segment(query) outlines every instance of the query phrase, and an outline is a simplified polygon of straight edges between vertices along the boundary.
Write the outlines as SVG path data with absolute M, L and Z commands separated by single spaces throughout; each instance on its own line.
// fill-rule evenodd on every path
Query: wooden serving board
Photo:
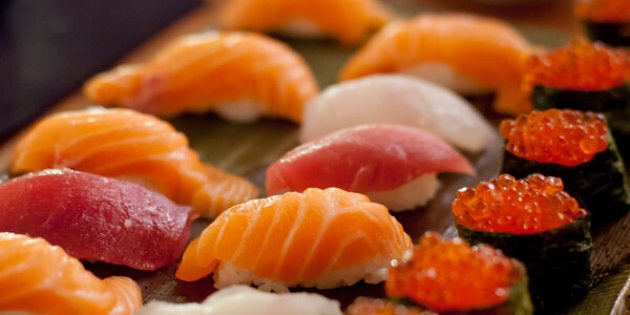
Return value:
M 171 120 L 174 126 L 189 137 L 191 147 L 199 152 L 203 160 L 229 172 L 247 177 L 263 189 L 265 169 L 268 165 L 297 144 L 298 126 L 287 121 L 266 119 L 253 123 L 230 123 L 209 112 L 203 115 L 187 115 Z M 594 245 L 592 264 L 595 275 L 595 283 L 589 293 L 577 305 L 567 305 L 566 314 L 624 314 L 628 311 L 630 264 L 630 214 L 618 221 L 593 231 Z M 425 1 L 399 0 L 390 2 L 395 8 L 408 15 L 424 10 L 441 11 L 460 11 L 497 16 L 513 23 L 534 43 L 548 47 L 563 45 L 575 32 L 579 31 L 576 21 L 571 17 L 571 1 L 548 1 L 544 6 L 527 8 L 485 5 L 471 0 L 447 0 Z M 497 134 L 493 145 L 481 154 L 467 156 L 476 167 L 477 176 L 441 175 L 442 187 L 436 197 L 427 207 L 395 215 L 414 240 L 428 230 L 441 232 L 451 236 L 455 236 L 450 213 L 450 205 L 456 190 L 462 187 L 476 185 L 479 181 L 493 178 L 498 174 L 501 162 L 502 140 Z M 175 265 L 154 272 L 138 271 L 129 268 L 96 263 L 86 266 L 99 276 L 124 275 L 134 278 L 142 287 L 145 302 L 156 299 L 177 302 L 200 301 L 215 290 L 210 278 L 190 283 L 178 281 L 174 278 Z M 333 42 L 283 39 L 304 56 L 313 69 L 322 88 L 334 83 L 339 69 L 355 49 L 340 46 Z M 129 54 L 121 63 L 144 61 L 171 40 L 180 35 L 212 29 L 216 3 L 208 1 L 208 5 L 196 10 Z M 383 285 L 369 285 L 361 283 L 351 287 L 316 292 L 341 301 L 344 306 L 359 296 L 383 296 Z M 53 112 L 88 107 L 90 103 L 77 91 L 51 110 Z M 489 98 L 479 98 L 471 100 L 491 122 L 496 123 L 504 117 L 495 114 L 489 106 Z M 17 136 L 0 147 L 0 167 L 7 168 Z M 210 221 L 199 220 L 193 223 L 193 236 L 197 236 Z

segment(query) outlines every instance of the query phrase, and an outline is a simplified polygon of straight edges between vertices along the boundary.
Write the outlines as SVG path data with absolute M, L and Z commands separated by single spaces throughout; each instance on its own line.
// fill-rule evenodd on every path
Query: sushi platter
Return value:
M 226 172 L 244 177 L 259 188 L 262 196 L 266 193 L 266 171 L 271 164 L 300 143 L 300 125 L 286 119 L 264 118 L 251 122 L 233 122 L 211 111 L 194 114 L 188 113 L 168 118 L 168 122 L 187 137 L 190 147 L 198 153 L 201 160 Z M 462 153 L 474 168 L 475 175 L 444 173 L 438 175 L 441 184 L 434 198 L 425 205 L 413 210 L 393 214 L 415 243 L 427 231 L 437 231 L 447 237 L 454 237 L 458 234 L 450 209 L 456 192 L 464 187 L 474 187 L 477 183 L 495 178 L 500 172 L 504 152 L 503 141 L 498 130 L 499 123 L 510 116 L 496 112 L 493 108 L 493 94 L 466 97 L 492 127 L 490 144 L 484 150 Z M 543 47 L 553 48 L 562 46 L 576 33 L 580 31 L 580 26 L 572 16 L 572 2 L 567 0 L 545 1 L 512 1 L 507 5 L 500 5 L 501 1 L 431 0 L 391 0 L 387 4 L 402 14 L 411 16 L 419 12 L 443 12 L 454 11 L 493 16 L 509 21 L 534 44 Z M 630 212 L 616 221 L 598 226 L 592 230 L 593 251 L 589 261 L 593 272 L 593 284 L 585 295 L 572 305 L 566 305 L 560 312 L 564 314 L 626 314 L 630 309 Z M 130 277 L 140 285 L 143 302 L 158 300 L 178 303 L 202 301 L 216 290 L 211 276 L 189 282 L 178 280 L 175 276 L 179 261 L 154 271 L 139 270 L 100 262 L 84 262 L 86 268 L 101 278 L 117 275 Z M 336 83 L 341 68 L 355 52 L 355 48 L 325 39 L 299 38 L 280 36 L 276 38 L 286 43 L 302 56 L 313 71 L 317 82 L 321 89 Z M 145 61 L 172 40 L 180 36 L 214 29 L 219 1 L 207 1 L 204 5 L 192 11 L 134 50 L 117 63 L 124 64 Z M 314 292 L 339 301 L 344 309 L 359 296 L 385 298 L 384 285 L 360 282 L 352 286 L 323 290 L 299 288 L 295 291 Z M 66 111 L 84 109 L 92 105 L 83 91 L 75 91 L 44 115 Z M 22 132 L 0 146 L 0 168 L 8 170 Z M 191 228 L 191 238 L 197 238 L 212 220 L 207 218 L 200 218 L 193 221 Z

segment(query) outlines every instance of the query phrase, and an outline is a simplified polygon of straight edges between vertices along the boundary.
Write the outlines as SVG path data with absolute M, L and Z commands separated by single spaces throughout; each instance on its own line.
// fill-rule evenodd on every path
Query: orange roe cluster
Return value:
M 463 239 L 443 240 L 439 234 L 427 231 L 414 248 L 411 256 L 408 260 L 400 262 L 395 261 L 389 269 L 387 279 L 385 283 L 386 293 L 389 297 L 408 298 L 418 304 L 438 312 L 487 308 L 499 305 L 508 299 L 512 288 L 523 279 L 524 270 L 516 260 L 505 257 L 502 252 L 487 245 L 469 246 Z
M 358 297 L 347 309 L 344 315 L 437 315 L 437 313 L 411 306 L 399 305 L 395 304 L 388 300 L 363 297 Z
M 529 60 L 524 80 L 525 89 L 530 90 L 536 85 L 563 89 L 583 91 L 595 91 L 608 89 L 616 87 L 630 80 L 630 51 L 623 49 L 616 49 L 599 42 L 593 43 L 582 37 L 576 37 L 567 45 L 555 50 L 533 55 Z
M 457 223 L 461 225 L 477 231 L 490 232 L 499 232 L 517 234 L 532 234 L 546 231 L 563 226 L 585 216 L 588 212 L 581 208 L 576 200 L 565 191 L 563 181 L 559 178 L 535 173 L 524 179 L 517 180 L 512 175 L 502 174 L 498 177 L 489 181 L 480 183 L 474 188 L 463 188 L 458 191 L 451 206 L 452 213 Z
M 522 114 L 513 119 L 503 119 L 499 126 L 499 131 L 506 140 L 505 149 L 514 155 L 524 159 L 541 163 L 553 163 L 568 166 L 574 166 L 590 161 L 594 155 L 607 149 L 609 144 L 607 136 L 607 125 L 604 114 L 567 109 L 550 109 L 545 111 L 534 110 L 528 113 Z
M 630 21 L 630 1 L 626 0 L 578 0 L 574 6 L 574 12 L 575 16 L 581 19 L 607 23 L 622 23 Z

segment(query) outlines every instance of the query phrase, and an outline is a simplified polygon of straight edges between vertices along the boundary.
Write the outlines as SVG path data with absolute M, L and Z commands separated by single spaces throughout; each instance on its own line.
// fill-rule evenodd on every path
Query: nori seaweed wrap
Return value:
M 630 2 L 627 0 L 582 0 L 576 2 L 574 6 L 574 15 L 582 22 L 585 33 L 591 40 L 604 42 L 608 45 L 617 47 L 624 46 L 630 46 L 630 11 Z
M 533 174 L 524 179 L 517 179 L 507 174 L 503 174 L 487 182 L 481 182 L 474 188 L 463 188 L 458 191 L 452 205 L 452 210 L 459 235 L 472 244 L 485 243 L 502 250 L 505 255 L 518 259 L 526 266 L 529 279 L 529 289 L 537 313 L 549 313 L 576 300 L 588 291 L 591 281 L 590 257 L 592 248 L 588 212 L 580 207 L 577 201 L 564 191 L 562 179 Z
M 630 159 L 630 51 L 623 49 L 615 49 L 602 43 L 593 43 L 583 38 L 575 38 L 570 44 L 555 50 L 536 55 L 530 60 L 525 78 L 525 84 L 531 91 L 531 100 L 534 109 L 545 110 L 550 108 L 571 109 L 604 113 L 607 117 L 612 133 L 620 147 L 621 155 Z
M 498 129 L 506 139 L 504 155 L 500 173 L 510 174 L 518 178 L 523 178 L 534 172 L 561 178 L 567 191 L 575 198 L 591 213 L 593 222 L 597 224 L 613 221 L 630 210 L 630 192 L 624 162 L 617 151 L 614 137 L 610 133 L 602 114 L 565 109 L 551 109 L 544 111 L 534 111 L 519 116 L 515 119 L 504 119 Z
M 385 282 L 386 295 L 399 304 L 416 306 L 442 314 L 475 314 L 498 315 L 508 314 L 525 315 L 534 313 L 528 289 L 528 279 L 525 267 L 515 259 L 504 256 L 501 251 L 484 244 L 471 246 L 459 238 L 446 240 L 434 232 L 428 232 L 422 236 L 410 255 L 399 261 L 393 262 Z

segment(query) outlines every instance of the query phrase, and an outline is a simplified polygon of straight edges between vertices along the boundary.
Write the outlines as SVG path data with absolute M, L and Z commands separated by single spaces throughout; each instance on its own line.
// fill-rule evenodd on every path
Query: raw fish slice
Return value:
M 159 51 L 153 58 L 142 64 L 123 65 L 95 76 L 86 83 L 83 91 L 91 101 L 100 105 L 125 107 L 160 116 L 173 116 L 188 112 L 206 112 L 214 110 L 229 119 L 243 121 L 254 120 L 262 115 L 285 118 L 296 122 L 300 121 L 304 103 L 318 92 L 317 83 L 311 70 L 302 58 L 288 46 L 281 42 L 263 35 L 241 32 L 208 32 L 184 36 Z
M 197 216 L 190 207 L 177 205 L 163 195 L 131 182 L 65 169 L 67 170 L 48 170 L 19 177 L 0 184 L 0 231 L 26 234 L 43 238 L 55 245 L 61 246 L 68 254 L 80 259 L 123 265 L 142 270 L 153 270 L 169 265 L 181 256 L 190 236 L 190 224 Z
M 71 314 L 120 315 L 129 314 L 143 305 L 140 288 L 134 281 L 128 278 L 115 276 L 101 280 L 85 269 L 79 261 L 65 253 L 62 248 L 50 244 L 41 238 L 32 238 L 22 234 L 0 233 L 0 304 L 0 311 L 19 311 L 42 314 L 61 315 Z
M 315 36 L 328 35 L 347 45 L 357 44 L 365 39 L 393 18 L 392 12 L 376 0 L 233 0 L 227 2 L 220 14 L 220 22 L 223 28 L 232 29 L 241 29 L 265 32 L 278 32 L 311 37 Z
M 310 187 L 326 188 L 334 187 L 366 194 L 374 201 L 382 203 L 392 210 L 409 210 L 416 206 L 425 204 L 436 192 L 438 184 L 435 174 L 441 172 L 454 172 L 474 174 L 474 169 L 461 154 L 447 143 L 429 132 L 408 125 L 362 125 L 340 130 L 313 141 L 305 143 L 293 149 L 269 166 L 266 172 L 266 188 L 269 195 L 287 191 L 301 191 Z M 406 189 L 406 184 L 412 185 L 413 189 Z M 383 196 L 387 191 L 393 194 Z
M 454 13 L 441 14 L 420 14 L 412 19 L 393 22 L 389 24 L 371 38 L 365 46 L 355 54 L 343 68 L 340 75 L 340 80 L 347 80 L 378 73 L 388 73 L 399 72 L 424 78 L 463 93 L 481 93 L 496 90 L 495 109 L 500 112 L 515 114 L 522 111 L 527 95 L 520 87 L 527 60 L 533 51 L 533 47 L 518 31 L 503 21 L 494 18 Z
M 215 292 L 201 303 L 171 303 L 160 301 L 152 301 L 144 305 L 140 310 L 136 311 L 133 315 L 179 315 L 199 314 L 210 315 L 249 315 L 253 314 L 260 315 L 342 315 L 339 302 L 315 293 L 300 292 L 294 293 L 273 293 L 260 291 L 245 285 L 234 285 Z
M 252 282 L 262 289 L 269 289 L 279 292 L 293 286 L 316 287 L 320 289 L 351 285 L 362 279 L 372 283 L 383 281 L 382 273 L 392 259 L 401 257 L 412 245 L 410 238 L 396 219 L 390 215 L 384 206 L 372 202 L 364 195 L 331 188 L 324 190 L 313 188 L 300 193 L 295 192 L 254 200 L 232 207 L 217 217 L 187 248 L 176 274 L 177 279 L 188 281 L 200 279 L 214 273 L 215 286 L 219 288 L 238 283 L 246 284 Z
M 437 135 L 452 145 L 471 152 L 479 152 L 487 148 L 493 140 L 498 138 L 492 127 L 472 105 L 458 95 L 442 87 L 421 79 L 398 75 L 373 75 L 363 78 L 339 83 L 331 86 L 307 103 L 301 127 L 301 142 L 307 142 L 337 130 L 358 125 L 380 123 L 400 124 L 418 127 Z
M 191 205 L 202 217 L 213 217 L 230 206 L 258 197 L 258 188 L 245 179 L 238 176 L 226 173 L 202 162 L 198 154 L 188 146 L 188 141 L 185 135 L 175 130 L 172 125 L 153 116 L 126 109 L 114 109 L 90 108 L 90 109 L 66 112 L 48 116 L 39 121 L 19 140 L 13 155 L 10 171 L 15 174 L 41 170 L 49 168 L 60 168 L 64 167 L 86 172 L 133 181 L 160 192 L 180 204 Z

